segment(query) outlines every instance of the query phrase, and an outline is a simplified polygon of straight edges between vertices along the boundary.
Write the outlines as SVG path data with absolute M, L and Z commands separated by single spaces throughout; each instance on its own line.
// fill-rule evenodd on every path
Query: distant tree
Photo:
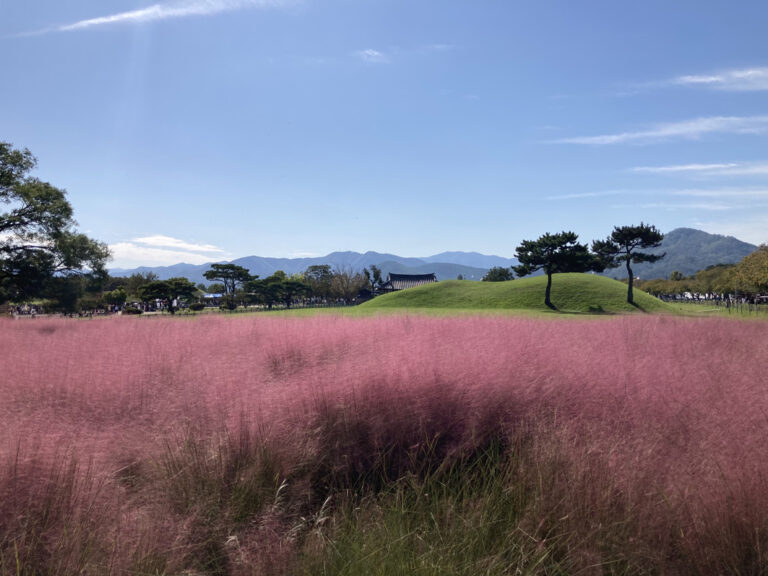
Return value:
M 457 280 L 464 280 L 464 278 L 463 274 L 459 273 L 457 276 Z
M 700 293 L 731 293 L 735 291 L 734 273 L 736 269 L 736 265 L 730 264 L 720 264 L 709 266 L 703 270 L 697 271 L 693 278 L 694 290 Z
M 104 302 L 109 305 L 113 305 L 120 306 L 124 305 L 127 299 L 127 295 L 125 291 L 122 287 L 120 287 L 113 290 L 104 292 L 102 298 Z
M 332 284 L 332 294 L 336 297 L 348 302 L 352 301 L 367 284 L 367 280 L 363 274 L 347 269 L 336 269 L 334 273 Z
M 302 281 L 294 278 L 290 278 L 283 281 L 280 287 L 280 291 L 283 304 L 289 309 L 294 301 L 295 300 L 307 296 L 310 292 L 309 287 Z
M 174 302 L 181 300 L 192 300 L 197 290 L 194 284 L 185 278 L 177 277 L 162 281 L 157 280 L 146 284 L 139 289 L 140 296 L 143 301 L 148 302 L 155 300 L 162 300 L 171 314 L 175 314 L 175 309 Z
M 372 292 L 374 292 L 382 283 L 382 272 L 380 268 L 375 265 L 371 265 L 370 270 L 367 268 L 363 268 L 363 273 L 369 285 Z
M 142 286 L 159 279 L 156 273 L 150 272 L 145 273 L 135 273 L 127 278 L 125 286 L 126 292 L 130 295 L 139 296 L 139 291 Z
M 223 284 L 227 307 L 231 309 L 235 309 L 235 295 L 238 287 L 249 281 L 259 276 L 252 276 L 246 268 L 230 263 L 225 264 L 212 264 L 210 269 L 204 273 L 204 277 L 209 280 L 218 280 Z
M 620 266 L 623 262 L 626 266 L 628 282 L 627 300 L 628 304 L 634 304 L 633 295 L 634 275 L 631 267 L 631 263 L 655 262 L 663 258 L 666 254 L 651 254 L 639 251 L 658 247 L 665 236 L 653 226 L 641 223 L 637 226 L 630 226 L 614 227 L 613 231 L 609 237 L 604 240 L 597 240 L 592 242 L 592 250 L 597 256 L 603 268 L 614 268 Z
M 212 294 L 222 294 L 225 292 L 225 288 L 224 284 L 217 282 L 209 284 L 205 291 Z
M 482 279 L 482 281 L 489 282 L 497 282 L 513 280 L 514 278 L 514 274 L 510 268 L 502 267 L 491 267 Z
M 676 282 L 683 280 L 685 277 L 680 271 L 676 270 L 670 274 L 669 280 Z
M 304 281 L 311 291 L 312 295 L 321 298 L 328 298 L 331 293 L 333 277 L 333 273 L 330 265 L 312 265 L 307 268 L 303 275 Z
M 740 289 L 746 292 L 760 293 L 764 294 L 768 293 L 768 245 L 762 244 L 754 251 L 742 259 L 736 266 L 733 272 L 733 276 L 736 286 Z
M 283 304 L 286 308 L 290 308 L 294 301 L 299 298 L 306 296 L 310 293 L 311 289 L 299 276 L 288 277 L 285 272 L 278 270 L 272 275 L 262 280 L 255 279 L 247 283 L 246 288 L 257 302 L 267 305 L 271 309 L 274 305 L 279 303 Z
M 523 240 L 516 250 L 516 256 L 521 264 L 512 268 L 518 276 L 523 277 L 531 274 L 539 270 L 543 270 L 547 276 L 547 283 L 545 293 L 545 305 L 552 308 L 551 295 L 552 275 L 556 273 L 573 272 L 583 272 L 597 268 L 597 262 L 586 245 L 577 243 L 578 235 L 568 230 L 557 234 L 546 233 L 535 240 Z
M 0 142 L 0 204 L 8 205 L 8 211 L 0 214 L 0 303 L 9 300 L 24 300 L 42 296 L 63 285 L 61 278 L 89 275 L 106 276 L 105 265 L 110 256 L 108 247 L 76 232 L 72 208 L 67 200 L 65 191 L 27 175 L 36 165 L 36 160 L 29 150 L 20 150 L 5 142 Z

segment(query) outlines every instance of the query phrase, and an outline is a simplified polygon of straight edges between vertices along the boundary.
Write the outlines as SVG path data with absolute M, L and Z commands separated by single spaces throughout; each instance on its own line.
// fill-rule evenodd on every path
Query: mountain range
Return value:
M 235 259 L 232 263 L 243 267 L 262 278 L 268 277 L 278 270 L 291 274 L 303 272 L 310 266 L 328 264 L 334 269 L 356 271 L 375 265 L 381 268 L 385 278 L 388 273 L 419 274 L 435 273 L 439 280 L 454 279 L 460 275 L 467 280 L 481 280 L 489 268 L 497 266 L 507 267 L 519 264 L 516 259 L 470 252 L 445 252 L 425 257 L 404 257 L 392 254 L 369 251 L 364 253 L 347 251 L 332 253 L 322 257 L 302 258 L 278 258 L 251 256 Z M 666 257 L 655 263 L 633 265 L 633 272 L 642 279 L 667 278 L 674 271 L 690 275 L 711 265 L 736 263 L 757 247 L 732 237 L 712 234 L 689 228 L 677 228 L 667 233 L 660 247 L 648 251 L 654 253 L 666 253 Z M 199 265 L 181 263 L 170 266 L 142 267 L 131 269 L 110 269 L 112 276 L 126 276 L 131 274 L 152 272 L 162 279 L 174 277 L 185 277 L 196 283 L 209 283 L 202 274 L 210 268 L 210 263 Z M 605 272 L 609 277 L 624 278 L 625 272 L 622 267 Z

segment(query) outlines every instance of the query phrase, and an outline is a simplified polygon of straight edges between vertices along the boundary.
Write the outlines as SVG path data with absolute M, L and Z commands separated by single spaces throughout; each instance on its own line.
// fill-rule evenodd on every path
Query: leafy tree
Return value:
M 613 231 L 609 237 L 604 240 L 597 240 L 592 242 L 592 250 L 597 256 L 603 268 L 615 268 L 625 263 L 628 280 L 627 302 L 634 305 L 633 294 L 634 277 L 631 266 L 632 263 L 655 262 L 663 258 L 665 254 L 651 254 L 639 251 L 659 246 L 665 236 L 652 225 L 647 225 L 642 223 L 637 226 L 630 226 L 614 227 Z
M 496 282 L 514 280 L 514 274 L 510 268 L 502 267 L 491 267 L 482 279 L 482 281 L 489 282 Z
M 679 271 L 678 270 L 674 270 L 670 275 L 669 280 L 674 282 L 678 282 L 684 279 L 685 276 Z
M 358 272 L 356 273 L 350 270 L 340 270 L 335 270 L 332 285 L 332 294 L 336 297 L 348 302 L 355 298 L 359 293 L 367 284 L 365 276 Z
M 193 298 L 197 290 L 194 284 L 187 279 L 181 277 L 177 277 L 162 281 L 153 281 L 144 285 L 140 289 L 140 296 L 143 301 L 161 300 L 165 302 L 168 309 L 171 314 L 175 313 L 174 301 L 181 300 L 189 300 Z
M 375 265 L 371 265 L 370 270 L 367 268 L 363 268 L 363 273 L 369 285 L 372 292 L 375 291 L 378 286 L 382 284 L 382 272 L 380 268 Z
M 578 235 L 568 230 L 557 234 L 546 233 L 535 240 L 523 240 L 516 250 L 516 256 L 521 264 L 512 268 L 517 275 L 521 277 L 529 275 L 541 269 L 547 276 L 547 282 L 545 294 L 545 305 L 554 308 L 551 302 L 551 293 L 552 277 L 553 273 L 578 272 L 583 272 L 597 268 L 597 262 L 586 245 L 577 243 Z
M 133 273 L 127 278 L 125 286 L 126 292 L 130 295 L 139 296 L 141 287 L 151 282 L 158 280 L 159 278 L 156 273 L 150 272 L 144 273 Z
M 205 291 L 212 294 L 221 294 L 225 292 L 225 288 L 224 284 L 217 282 L 209 284 Z
M 205 278 L 209 280 L 219 280 L 224 286 L 224 292 L 226 296 L 227 306 L 233 310 L 235 306 L 234 297 L 238 287 L 259 276 L 252 276 L 246 268 L 230 263 L 225 264 L 212 264 L 210 269 L 204 273 Z
M 747 292 L 751 292 L 768 293 L 768 244 L 762 244 L 754 251 L 742 259 L 736 266 L 733 272 L 733 276 L 737 287 Z
M 127 295 L 125 291 L 121 286 L 113 290 L 104 292 L 102 298 L 105 303 L 109 305 L 113 305 L 120 306 L 124 305 L 127 299 Z
M 88 274 L 106 276 L 105 265 L 110 255 L 107 246 L 76 232 L 72 208 L 67 200 L 65 191 L 27 175 L 36 165 L 36 160 L 29 150 L 20 150 L 5 142 L 0 142 L 0 203 L 8 205 L 8 211 L 0 214 L 0 301 L 27 299 L 44 295 L 46 289 L 52 290 L 61 285 L 56 279 L 81 276 Z
M 310 287 L 299 278 L 295 277 L 288 277 L 283 271 L 279 270 L 272 275 L 262 280 L 252 280 L 247 284 L 247 288 L 257 301 L 268 306 L 270 309 L 276 304 L 281 303 L 289 308 L 295 299 L 299 297 L 306 296 L 310 291 Z
M 320 298 L 327 298 L 331 295 L 331 291 L 333 279 L 333 273 L 330 265 L 312 265 L 307 268 L 303 275 L 304 281 L 311 291 L 312 294 Z

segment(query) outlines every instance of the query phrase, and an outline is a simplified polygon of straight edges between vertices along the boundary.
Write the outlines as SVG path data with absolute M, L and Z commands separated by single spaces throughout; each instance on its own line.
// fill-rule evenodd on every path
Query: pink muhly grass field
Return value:
M 85 550 L 100 562 L 98 572 L 194 568 L 201 522 L 209 545 L 225 558 L 220 566 L 200 565 L 195 569 L 212 573 L 239 573 L 290 557 L 296 545 L 290 529 L 335 491 L 348 489 L 363 477 L 375 482 L 416 473 L 471 452 L 492 438 L 527 446 L 521 465 L 537 468 L 536 509 L 520 521 L 540 543 L 554 530 L 609 537 L 602 525 L 615 522 L 628 550 L 663 571 L 683 558 L 700 573 L 767 569 L 768 563 L 759 551 L 768 545 L 768 344 L 765 323 L 655 316 L 559 321 L 504 317 L 448 317 L 392 316 L 369 318 L 318 316 L 178 319 L 126 318 L 86 321 L 43 319 L 0 322 L 0 575 L 18 573 L 8 558 L 21 548 L 28 572 L 77 573 Z M 244 520 L 230 500 L 213 509 L 228 515 L 229 524 L 216 523 L 200 511 L 201 495 L 220 489 L 203 484 L 207 475 L 259 502 Z M 598 561 L 601 542 L 584 540 L 579 551 L 585 566 Z M 243 474 L 261 474 L 268 489 L 242 484 Z M 285 491 L 296 504 L 275 512 Z

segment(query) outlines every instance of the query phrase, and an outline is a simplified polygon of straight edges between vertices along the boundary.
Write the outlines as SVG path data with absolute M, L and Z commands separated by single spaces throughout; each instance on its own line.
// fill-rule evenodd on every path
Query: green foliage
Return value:
M 513 280 L 514 278 L 514 274 L 511 268 L 501 267 L 491 267 L 482 279 L 482 281 L 487 282 L 497 282 Z
M 110 255 L 106 245 L 95 241 L 76 231 L 72 208 L 63 190 L 27 175 L 36 166 L 36 160 L 29 150 L 14 149 L 9 143 L 0 142 L 0 203 L 8 205 L 8 211 L 0 214 L 0 302 L 8 300 L 26 300 L 40 296 L 56 287 L 55 278 L 72 277 L 87 274 L 106 275 L 104 267 Z
M 372 292 L 376 290 L 377 287 L 383 283 L 382 276 L 382 272 L 380 268 L 375 265 L 371 265 L 370 270 L 367 268 L 363 268 L 363 273 L 369 285 Z
M 333 273 L 330 265 L 312 265 L 307 268 L 303 275 L 304 281 L 309 287 L 313 295 L 322 298 L 326 298 L 330 296 L 333 277 Z
M 168 308 L 172 315 L 175 313 L 174 301 L 182 300 L 187 301 L 193 299 L 197 289 L 194 284 L 185 278 L 177 277 L 162 281 L 156 280 L 148 283 L 139 288 L 139 295 L 142 300 L 146 302 L 157 300 L 165 301 Z
M 189 310 L 196 312 L 202 311 L 205 307 L 205 304 L 201 302 L 194 302 L 188 305 Z
M 226 307 L 231 310 L 235 308 L 236 304 L 234 298 L 238 288 L 250 281 L 259 277 L 257 276 L 252 276 L 248 270 L 243 267 L 234 264 L 229 263 L 225 264 L 212 264 L 210 269 L 204 273 L 205 278 L 209 280 L 218 280 L 223 284 L 226 297 Z
M 117 288 L 117 289 L 110 291 L 105 292 L 102 297 L 105 304 L 121 306 L 126 302 L 127 298 L 127 294 L 123 288 Z
M 594 257 L 590 254 L 586 245 L 577 243 L 578 235 L 568 230 L 557 234 L 546 233 L 535 240 L 523 240 L 516 250 L 516 255 L 521 264 L 512 268 L 518 276 L 523 277 L 531 274 L 542 269 L 548 277 L 545 291 L 545 306 L 552 308 L 551 295 L 552 275 L 556 273 L 583 272 L 593 269 L 597 269 L 599 265 Z
M 744 291 L 751 292 L 768 293 L 768 245 L 763 244 L 756 250 L 744 258 L 734 269 L 734 280 L 737 287 Z
M 600 270 L 617 267 L 623 263 L 626 265 L 628 282 L 627 302 L 633 304 L 633 291 L 634 275 L 631 267 L 631 263 L 652 263 L 662 259 L 666 254 L 656 254 L 640 251 L 659 247 L 665 236 L 653 226 L 642 223 L 638 226 L 631 226 L 615 227 L 612 233 L 607 239 L 593 241 L 592 250 L 597 256 Z
M 311 289 L 304 281 L 294 278 L 289 278 L 283 271 L 278 270 L 271 276 L 262 280 L 253 280 L 246 285 L 250 293 L 257 303 L 266 304 L 270 309 L 276 304 L 282 304 L 289 309 L 293 301 L 311 293 Z
M 139 315 L 143 313 L 144 312 L 140 309 L 132 306 L 127 306 L 122 309 L 122 314 L 125 315 Z

